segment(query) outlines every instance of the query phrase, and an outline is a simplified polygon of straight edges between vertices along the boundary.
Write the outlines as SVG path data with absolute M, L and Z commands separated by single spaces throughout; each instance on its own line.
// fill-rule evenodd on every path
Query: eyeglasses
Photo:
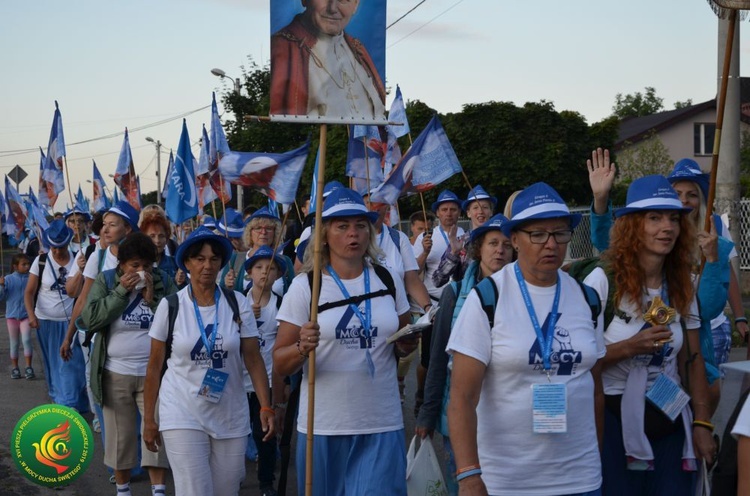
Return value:
M 268 232 L 275 231 L 275 227 L 273 226 L 256 226 L 252 228 L 252 231 L 257 232 Z
M 570 241 L 572 237 L 572 230 L 565 230 L 552 232 L 544 231 L 529 231 L 518 229 L 520 231 L 528 234 L 532 244 L 546 244 L 551 236 L 553 236 L 557 244 L 564 244 Z

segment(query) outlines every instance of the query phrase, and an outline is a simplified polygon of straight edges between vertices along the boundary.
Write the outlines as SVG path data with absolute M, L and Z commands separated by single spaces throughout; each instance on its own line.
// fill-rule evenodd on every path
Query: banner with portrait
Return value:
M 386 0 L 272 0 L 271 5 L 271 76 L 270 113 L 272 120 L 326 123 L 366 124 L 385 124 L 385 48 Z

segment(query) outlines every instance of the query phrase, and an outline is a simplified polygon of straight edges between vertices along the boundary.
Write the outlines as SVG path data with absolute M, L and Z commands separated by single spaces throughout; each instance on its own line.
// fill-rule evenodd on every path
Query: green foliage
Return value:
M 144 206 L 154 204 L 156 204 L 157 197 L 156 190 L 143 194 L 141 194 L 141 204 Z
M 669 155 L 668 150 L 655 131 L 651 131 L 647 138 L 646 138 L 634 146 L 629 143 L 625 142 L 624 151 L 617 154 L 618 176 L 618 182 L 632 182 L 632 180 L 648 175 L 656 174 L 667 175 L 672 169 L 674 164 Z
M 612 109 L 614 115 L 622 119 L 628 117 L 637 117 L 649 115 L 659 112 L 663 109 L 663 98 L 657 97 L 655 88 L 651 87 L 645 87 L 645 93 L 637 92 L 633 94 L 628 94 L 624 96 L 619 92 L 616 96 L 616 102 Z
M 693 103 L 692 99 L 688 99 L 684 101 L 678 101 L 674 103 L 674 108 L 677 109 L 681 109 L 689 107 L 693 105 Z

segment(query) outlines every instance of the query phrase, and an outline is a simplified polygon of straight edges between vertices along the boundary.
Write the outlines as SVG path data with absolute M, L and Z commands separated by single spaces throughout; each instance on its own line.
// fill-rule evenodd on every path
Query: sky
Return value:
M 230 92 L 232 83 L 211 75 L 211 68 L 221 68 L 231 77 L 240 77 L 251 59 L 261 65 L 268 63 L 270 0 L 131 0 L 124 2 L 37 0 L 30 2 L 3 2 L 0 44 L 0 173 L 7 174 L 17 163 L 30 175 L 20 186 L 22 193 L 37 187 L 40 145 L 46 150 L 56 100 L 60 103 L 66 140 L 68 171 L 74 192 L 79 184 L 90 198 L 93 159 L 111 186 L 124 128 L 128 127 L 136 172 L 141 176 L 142 193 L 156 190 L 156 148 L 146 137 L 162 142 L 161 166 L 163 179 L 170 147 L 176 150 L 184 115 L 193 143 L 199 140 L 202 124 L 209 124 L 211 92 Z M 553 102 L 556 109 L 578 111 L 592 124 L 610 115 L 616 94 L 634 93 L 652 85 L 668 110 L 678 101 L 704 102 L 716 95 L 718 20 L 705 0 L 631 0 L 624 2 L 593 0 L 427 0 L 386 32 L 386 85 L 393 90 L 398 83 L 406 100 L 420 100 L 442 113 L 460 111 L 464 104 L 504 100 L 519 105 L 543 100 Z M 420 0 L 390 0 L 387 9 L 388 25 L 418 4 Z M 740 43 L 741 74 L 749 49 Z M 63 192 L 55 209 L 60 210 L 69 201 Z

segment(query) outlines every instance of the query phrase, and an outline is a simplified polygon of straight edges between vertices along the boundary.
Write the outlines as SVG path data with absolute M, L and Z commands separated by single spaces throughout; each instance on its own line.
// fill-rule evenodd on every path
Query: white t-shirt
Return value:
M 129 299 L 129 303 L 122 315 L 116 320 L 110 324 L 107 342 L 107 359 L 103 368 L 118 374 L 133 376 L 145 376 L 150 352 L 150 342 L 149 331 L 154 315 L 149 305 L 143 298 L 141 292 L 132 292 Z
M 515 263 L 506 266 L 492 276 L 500 295 L 491 329 L 477 293 L 473 290 L 466 299 L 453 328 L 447 347 L 449 353 L 459 353 L 476 359 L 486 366 L 477 412 L 477 445 L 483 480 L 492 495 L 545 495 L 572 494 L 596 490 L 601 484 L 601 470 L 594 415 L 594 383 L 590 370 L 606 352 L 601 330 L 602 316 L 598 320 L 598 327 L 594 329 L 590 308 L 580 286 L 568 275 L 559 270 L 561 287 L 558 316 L 551 356 L 550 382 L 566 384 L 567 398 L 567 434 L 534 434 L 532 419 L 532 385 L 548 383 L 539 344 L 514 273 Z M 538 287 L 526 283 L 539 322 L 546 331 L 556 287 Z
M 272 356 L 273 348 L 275 344 L 278 328 L 278 323 L 276 316 L 278 311 L 277 304 L 278 296 L 272 292 L 268 302 L 265 306 L 261 308 L 260 317 L 256 319 L 259 335 L 259 343 L 260 351 L 264 361 L 269 383 L 271 386 L 271 376 L 273 365 Z M 243 376 L 245 390 L 249 393 L 255 391 L 249 374 L 244 369 Z M 254 301 L 251 291 L 247 296 L 247 302 L 251 309 Z
M 362 335 L 363 325 L 349 306 L 340 306 L 319 313 L 318 318 L 321 333 L 320 344 L 316 351 L 315 412 L 315 435 L 349 435 L 388 432 L 404 428 L 397 385 L 396 364 L 393 345 L 386 344 L 386 339 L 399 329 L 398 316 L 408 312 L 409 306 L 402 281 L 393 276 L 396 292 L 395 300 L 389 295 L 370 299 L 372 316 L 371 346 L 370 351 L 375 368 L 374 377 L 370 377 L 365 352 L 365 339 Z M 311 290 L 307 272 L 296 276 L 283 300 L 276 319 L 300 326 L 310 320 Z M 345 299 L 340 289 L 329 275 L 323 273 L 319 304 Z M 308 382 L 303 379 L 300 400 L 298 431 L 306 434 Z M 359 277 L 342 282 L 350 295 L 365 294 L 364 272 Z M 387 288 L 369 266 L 370 293 Z M 358 306 L 363 316 L 365 312 L 365 301 Z M 307 361 L 302 372 L 307 375 Z
M 736 420 L 736 422 L 731 432 L 732 435 L 736 438 L 740 437 L 738 436 L 750 437 L 750 395 L 745 402 Z
M 404 233 L 397 231 L 400 245 L 396 246 L 394 243 L 388 228 L 384 225 L 376 238 L 378 246 L 384 252 L 385 257 L 380 259 L 380 263 L 388 268 L 400 278 L 403 280 L 404 274 L 408 270 L 418 271 L 419 267 L 414 256 L 413 249 L 408 238 Z
M 656 296 L 661 296 L 661 289 L 648 289 L 639 308 L 630 300 L 621 302 L 620 309 L 628 315 L 629 323 L 615 315 L 604 335 L 605 344 L 610 345 L 630 338 L 639 332 L 643 327 L 645 323 L 642 317 L 643 310 L 648 308 L 648 303 Z M 602 376 L 605 394 L 610 395 L 619 395 L 623 394 L 629 373 L 633 365 L 631 360 L 624 360 L 607 368 L 603 371 Z M 680 314 L 677 313 L 675 322 L 669 325 L 673 340 L 669 345 L 671 349 L 665 356 L 664 369 L 671 377 L 676 377 L 676 362 L 677 356 L 683 344 L 683 332 L 680 323 Z M 596 268 L 584 279 L 584 283 L 595 289 L 603 302 L 607 302 L 608 288 L 607 276 L 602 268 Z M 694 298 L 690 306 L 689 315 L 685 316 L 686 329 L 698 329 L 700 325 L 697 302 Z M 661 372 L 661 354 L 652 354 L 653 359 L 649 368 L 647 388 L 651 386 Z M 646 356 L 632 359 L 641 361 Z
M 70 275 L 71 270 L 76 266 L 72 253 L 70 253 L 69 260 L 63 268 L 64 276 L 60 270 L 61 266 L 54 259 L 52 255 L 48 254 L 43 273 L 40 277 L 39 270 L 39 256 L 34 260 L 30 269 L 30 273 L 40 278 L 40 288 L 34 313 L 37 319 L 55 321 L 68 321 L 71 316 L 74 300 L 68 297 L 65 287 L 66 280 Z
M 95 279 L 100 272 L 111 269 L 115 269 L 118 265 L 118 261 L 116 256 L 112 254 L 109 247 L 105 250 L 104 257 L 101 268 L 100 267 L 100 249 L 97 244 L 97 249 L 93 252 L 87 261 L 83 271 L 84 278 Z M 79 271 L 78 265 L 76 263 L 74 270 L 71 274 L 71 276 L 76 275 Z M 83 256 L 82 252 L 79 256 Z
M 439 301 L 443 289 L 445 285 L 437 287 L 433 284 L 432 275 L 437 268 L 444 253 L 449 247 L 448 233 L 443 230 L 441 226 L 433 229 L 432 238 L 433 245 L 425 261 L 424 284 L 433 300 Z M 425 234 L 423 233 L 416 238 L 413 248 L 415 259 L 423 253 L 422 240 Z M 465 231 L 458 226 L 456 235 L 461 236 Z
M 179 429 L 192 429 L 204 431 L 214 439 L 223 439 L 241 437 L 250 434 L 247 396 L 243 385 L 242 372 L 245 366 L 240 353 L 240 338 L 258 337 L 258 333 L 255 320 L 247 301 L 241 293 L 235 292 L 239 307 L 242 324 L 238 332 L 230 306 L 222 294 L 218 307 L 217 334 L 213 352 L 209 355 L 203 342 L 194 311 L 193 303 L 188 294 L 189 286 L 178 292 L 179 310 L 175 320 L 171 353 L 167 363 L 168 367 L 162 379 L 159 395 L 160 430 Z M 219 403 L 213 403 L 197 396 L 208 368 L 214 368 L 228 374 L 226 385 Z M 168 334 L 168 304 L 165 297 L 160 303 L 155 314 L 149 337 L 166 342 Z M 206 328 L 207 338 L 213 330 L 216 306 L 199 307 L 201 317 Z

